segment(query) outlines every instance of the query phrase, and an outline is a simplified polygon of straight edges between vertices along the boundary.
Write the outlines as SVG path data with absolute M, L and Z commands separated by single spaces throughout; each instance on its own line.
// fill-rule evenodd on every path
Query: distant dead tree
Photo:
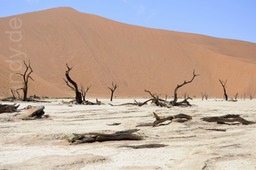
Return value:
M 13 100 L 17 99 L 16 94 L 16 90 L 15 90 L 11 88 L 10 90 L 12 94 L 12 98 Z
M 30 64 L 30 60 L 28 64 L 24 61 L 23 61 L 26 68 L 24 72 L 25 73 L 16 73 L 16 74 L 21 76 L 23 80 L 23 87 L 19 89 L 16 90 L 17 93 L 18 90 L 22 90 L 23 94 L 23 101 L 27 101 L 28 100 L 27 96 L 28 92 L 28 87 L 29 79 L 33 80 L 34 81 L 32 77 L 31 76 L 32 72 L 33 74 L 33 70 Z
M 237 92 L 234 97 L 234 100 L 237 101 L 238 97 L 239 94 Z
M 250 100 L 254 99 L 253 98 L 252 94 L 251 96 L 250 94 Z
M 78 104 L 82 104 L 83 100 L 82 99 L 82 95 L 78 88 L 77 84 L 74 80 L 73 81 L 69 75 L 69 72 L 73 69 L 69 67 L 68 64 L 66 64 L 67 70 L 65 73 L 66 79 L 64 77 L 64 80 L 67 86 L 71 88 L 75 93 L 75 97 L 76 101 Z
M 228 98 L 227 91 L 226 90 L 226 86 L 227 80 L 223 81 L 219 79 L 219 81 L 221 84 L 223 88 L 224 96 L 224 97 L 227 102 Z
M 117 83 L 116 85 L 113 81 L 112 84 L 112 86 L 107 88 L 111 91 L 110 101 L 114 100 L 113 99 L 113 97 L 114 93 L 118 86 L 117 87 Z
M 204 100 L 208 100 L 208 94 L 207 96 L 206 92 L 202 93 L 201 92 L 202 100 L 206 99 Z
M 186 96 L 186 97 L 183 101 L 179 102 L 178 101 L 178 93 L 177 95 L 178 89 L 179 89 L 185 85 L 190 84 L 188 83 L 192 83 L 195 78 L 195 77 L 199 76 L 199 75 L 195 73 L 195 69 L 193 72 L 193 76 L 192 76 L 191 80 L 187 81 L 186 80 L 181 84 L 177 84 L 176 88 L 174 90 L 174 98 L 172 102 L 171 100 L 171 104 L 174 106 L 186 105 L 190 105 L 188 101 L 188 99 L 192 99 L 188 96 Z
M 91 85 L 89 86 L 85 89 L 84 86 L 81 86 L 81 90 L 82 100 L 85 101 L 86 101 L 85 98 L 87 94 L 91 87 Z
M 148 104 L 148 102 L 152 102 L 150 103 L 160 107 L 164 107 L 171 108 L 173 106 L 191 106 L 191 105 L 188 101 L 189 99 L 193 99 L 187 95 L 187 92 L 186 94 L 183 101 L 178 102 L 178 95 L 177 93 L 178 89 L 182 87 L 187 84 L 192 83 L 192 82 L 195 78 L 195 77 L 199 76 L 199 75 L 195 73 L 195 69 L 193 72 L 193 76 L 192 76 L 191 80 L 187 81 L 186 80 L 181 84 L 180 85 L 178 84 L 176 88 L 174 90 L 174 97 L 173 101 L 167 101 L 167 96 L 165 99 L 161 99 L 158 94 L 154 94 L 150 91 L 145 89 L 145 92 L 149 94 L 151 98 L 143 102 L 139 102 L 135 100 L 134 103 L 126 103 L 119 105 L 119 106 L 127 105 L 131 105 L 142 106 Z M 111 105 L 114 106 L 118 106 L 118 105 Z

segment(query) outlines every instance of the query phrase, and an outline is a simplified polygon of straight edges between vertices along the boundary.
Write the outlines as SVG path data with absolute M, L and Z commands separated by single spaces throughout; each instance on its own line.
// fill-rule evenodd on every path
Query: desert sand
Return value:
M 143 169 L 196 169 L 211 170 L 215 169 L 230 170 L 241 169 L 252 170 L 256 169 L 256 124 L 250 125 L 229 125 L 204 122 L 200 119 L 205 116 L 219 116 L 227 114 L 239 114 L 244 118 L 251 121 L 256 121 L 255 114 L 256 110 L 255 105 L 255 100 L 240 100 L 237 102 L 228 102 L 220 100 L 209 99 L 208 101 L 202 101 L 198 99 L 192 101 L 193 106 L 184 108 L 180 107 L 164 108 L 148 105 L 142 107 L 132 106 L 110 106 L 108 100 L 101 99 L 107 105 L 93 106 L 63 104 L 63 100 L 53 100 L 49 103 L 31 103 L 21 102 L 20 108 L 30 105 L 44 105 L 46 114 L 50 115 L 49 119 L 21 121 L 23 120 L 14 120 L 11 114 L 0 114 L 0 169 L 19 169 L 23 170 L 32 169 L 112 169 L 128 170 Z M 70 145 L 66 139 L 74 133 L 99 132 L 111 132 L 139 128 L 139 134 L 143 136 L 143 140 L 137 141 L 115 141 L 88 143 L 77 145 Z M 183 123 L 173 122 L 168 125 L 156 127 L 135 127 L 139 124 L 153 122 L 152 112 L 156 112 L 160 116 L 168 116 L 180 113 L 191 115 L 193 120 Z M 138 146 L 144 144 L 162 144 L 166 147 L 133 149 L 125 146 Z M 133 101 L 126 99 L 116 99 L 111 104 L 117 104 Z M 122 123 L 117 126 L 109 126 L 113 123 Z
M 79 12 L 71 8 L 57 8 L 47 10 L 0 18 L 0 64 L 0 96 L 10 96 L 10 88 L 17 88 L 21 86 L 20 77 L 12 75 L 15 73 L 24 71 L 21 67 L 23 60 L 30 60 L 34 71 L 32 75 L 35 81 L 30 83 L 29 95 L 33 95 L 58 97 L 73 96 L 72 92 L 63 81 L 67 62 L 73 68 L 71 75 L 78 84 L 86 87 L 92 85 L 91 91 L 87 94 L 91 97 L 109 97 L 108 87 L 112 81 L 119 85 L 116 95 L 123 98 L 136 97 L 145 97 L 144 88 L 159 94 L 172 96 L 172 92 L 178 83 L 190 78 L 194 68 L 200 76 L 195 82 L 181 91 L 180 96 L 187 92 L 191 96 L 201 97 L 201 93 L 206 93 L 210 96 L 222 97 L 222 90 L 218 79 L 227 80 L 228 94 L 233 97 L 237 92 L 241 96 L 256 96 L 256 61 L 255 57 L 256 51 L 256 44 L 237 40 L 224 39 L 195 34 L 147 28 L 117 22 L 98 16 Z M 16 30 L 13 24 L 16 19 Z

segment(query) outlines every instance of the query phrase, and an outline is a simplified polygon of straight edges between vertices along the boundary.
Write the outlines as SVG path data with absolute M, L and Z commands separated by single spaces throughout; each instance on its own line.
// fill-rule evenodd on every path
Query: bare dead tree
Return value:
M 178 93 L 177 95 L 178 89 L 179 89 L 185 85 L 190 84 L 188 83 L 192 83 L 195 78 L 196 77 L 200 75 L 198 74 L 196 74 L 194 69 L 193 74 L 193 75 L 191 79 L 192 80 L 186 81 L 186 80 L 181 84 L 180 85 L 178 84 L 174 90 L 174 98 L 172 102 L 171 100 L 171 104 L 174 106 L 177 106 L 185 104 L 185 106 L 188 102 L 187 100 L 192 98 L 189 97 L 184 99 L 183 101 L 179 102 L 178 101 Z
M 113 99 L 113 97 L 114 93 L 118 86 L 116 86 L 118 85 L 112 82 L 112 86 L 107 88 L 111 91 L 110 101 L 114 100 Z
M 13 100 L 17 99 L 17 98 L 15 94 L 16 92 L 17 91 L 11 88 L 10 90 L 12 94 L 12 98 Z
M 91 87 L 91 85 L 89 86 L 85 89 L 84 86 L 81 86 L 81 90 L 82 100 L 85 101 L 86 101 L 85 98 L 87 94 Z
M 253 98 L 253 97 L 250 93 L 250 100 L 254 99 Z
M 32 77 L 31 76 L 32 72 L 33 74 L 33 70 L 30 64 L 30 60 L 28 64 L 24 61 L 24 64 L 26 68 L 24 72 L 25 73 L 16 73 L 16 74 L 21 76 L 23 80 L 23 87 L 19 89 L 16 90 L 22 90 L 23 92 L 23 101 L 27 101 L 28 100 L 27 96 L 28 92 L 28 87 L 29 79 L 33 80 L 34 81 Z
M 69 75 L 69 72 L 73 69 L 69 67 L 68 64 L 66 64 L 67 70 L 65 73 L 66 79 L 64 79 L 65 82 L 67 86 L 71 88 L 75 93 L 76 102 L 79 104 L 81 104 L 83 102 L 82 97 L 82 95 L 78 88 L 77 84 L 74 80 L 73 81 Z
M 226 90 L 226 86 L 227 80 L 223 81 L 219 79 L 219 81 L 221 84 L 223 88 L 224 96 L 224 97 L 227 102 L 228 98 L 227 91 Z
M 237 92 L 234 97 L 234 100 L 237 101 L 238 97 L 239 94 Z
M 201 92 L 202 100 L 206 99 L 204 100 L 208 100 L 208 94 L 207 96 L 206 92 L 202 93 Z

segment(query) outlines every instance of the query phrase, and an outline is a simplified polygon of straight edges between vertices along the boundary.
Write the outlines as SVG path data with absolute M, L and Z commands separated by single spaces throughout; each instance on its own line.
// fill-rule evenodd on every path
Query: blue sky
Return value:
M 71 7 L 81 12 L 90 13 L 118 21 L 130 24 L 148 27 L 185 32 L 195 33 L 218 37 L 242 40 L 256 43 L 256 0 L 0 0 L 0 17 L 10 16 L 12 15 L 29 12 L 58 7 Z

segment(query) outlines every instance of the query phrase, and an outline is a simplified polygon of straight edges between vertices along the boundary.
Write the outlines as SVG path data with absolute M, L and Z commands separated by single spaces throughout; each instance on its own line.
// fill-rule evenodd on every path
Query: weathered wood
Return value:
M 171 107 L 170 102 L 167 101 L 160 98 L 159 97 L 158 95 L 150 93 L 152 92 L 150 91 L 145 89 L 144 91 L 149 94 L 152 98 L 149 100 L 145 102 L 151 101 L 151 103 L 155 104 L 157 106 L 170 108 Z
M 241 115 L 231 114 L 226 114 L 228 115 L 220 116 L 206 117 L 200 118 L 204 121 L 211 122 L 221 123 L 223 124 L 236 123 L 240 123 L 244 125 L 255 124 L 256 122 L 249 121 L 241 117 L 239 116 Z
M 154 111 L 153 114 L 156 120 L 153 122 L 153 127 L 157 126 L 162 123 L 166 121 L 168 121 L 173 122 L 171 121 L 175 118 L 172 116 L 164 117 L 160 118 Z
M 169 145 L 161 144 L 144 144 L 140 145 L 125 145 L 120 147 L 124 147 L 136 149 L 146 149 L 144 148 L 150 149 L 159 148 L 168 146 Z
M 17 112 L 17 108 L 20 106 L 15 104 L 11 105 L 5 104 L 0 104 L 0 113 L 8 113 Z
M 153 117 L 154 115 L 155 121 L 152 123 L 142 123 L 136 126 L 137 127 L 142 127 L 151 126 L 155 127 L 159 126 L 168 125 L 174 121 L 177 122 L 181 123 L 186 122 L 192 119 L 192 117 L 188 115 L 184 114 L 179 114 L 171 116 L 163 117 L 158 116 L 154 111 L 153 113 Z M 169 122 L 164 124 L 162 123 L 166 122 L 169 121 Z
M 27 106 L 27 107 L 23 109 L 21 114 L 20 115 L 21 119 L 24 120 L 31 120 L 38 119 L 42 118 L 42 117 L 45 113 L 44 111 L 45 107 L 43 106 Z
M 98 141 L 99 142 L 109 141 L 118 140 L 142 140 L 143 138 L 143 137 L 137 134 L 133 134 L 138 131 L 140 130 L 138 129 L 133 129 L 129 130 L 123 131 L 118 131 L 114 133 L 109 134 L 101 133 L 95 133 L 77 134 L 72 134 L 75 136 L 67 140 L 72 144 L 89 143 Z

